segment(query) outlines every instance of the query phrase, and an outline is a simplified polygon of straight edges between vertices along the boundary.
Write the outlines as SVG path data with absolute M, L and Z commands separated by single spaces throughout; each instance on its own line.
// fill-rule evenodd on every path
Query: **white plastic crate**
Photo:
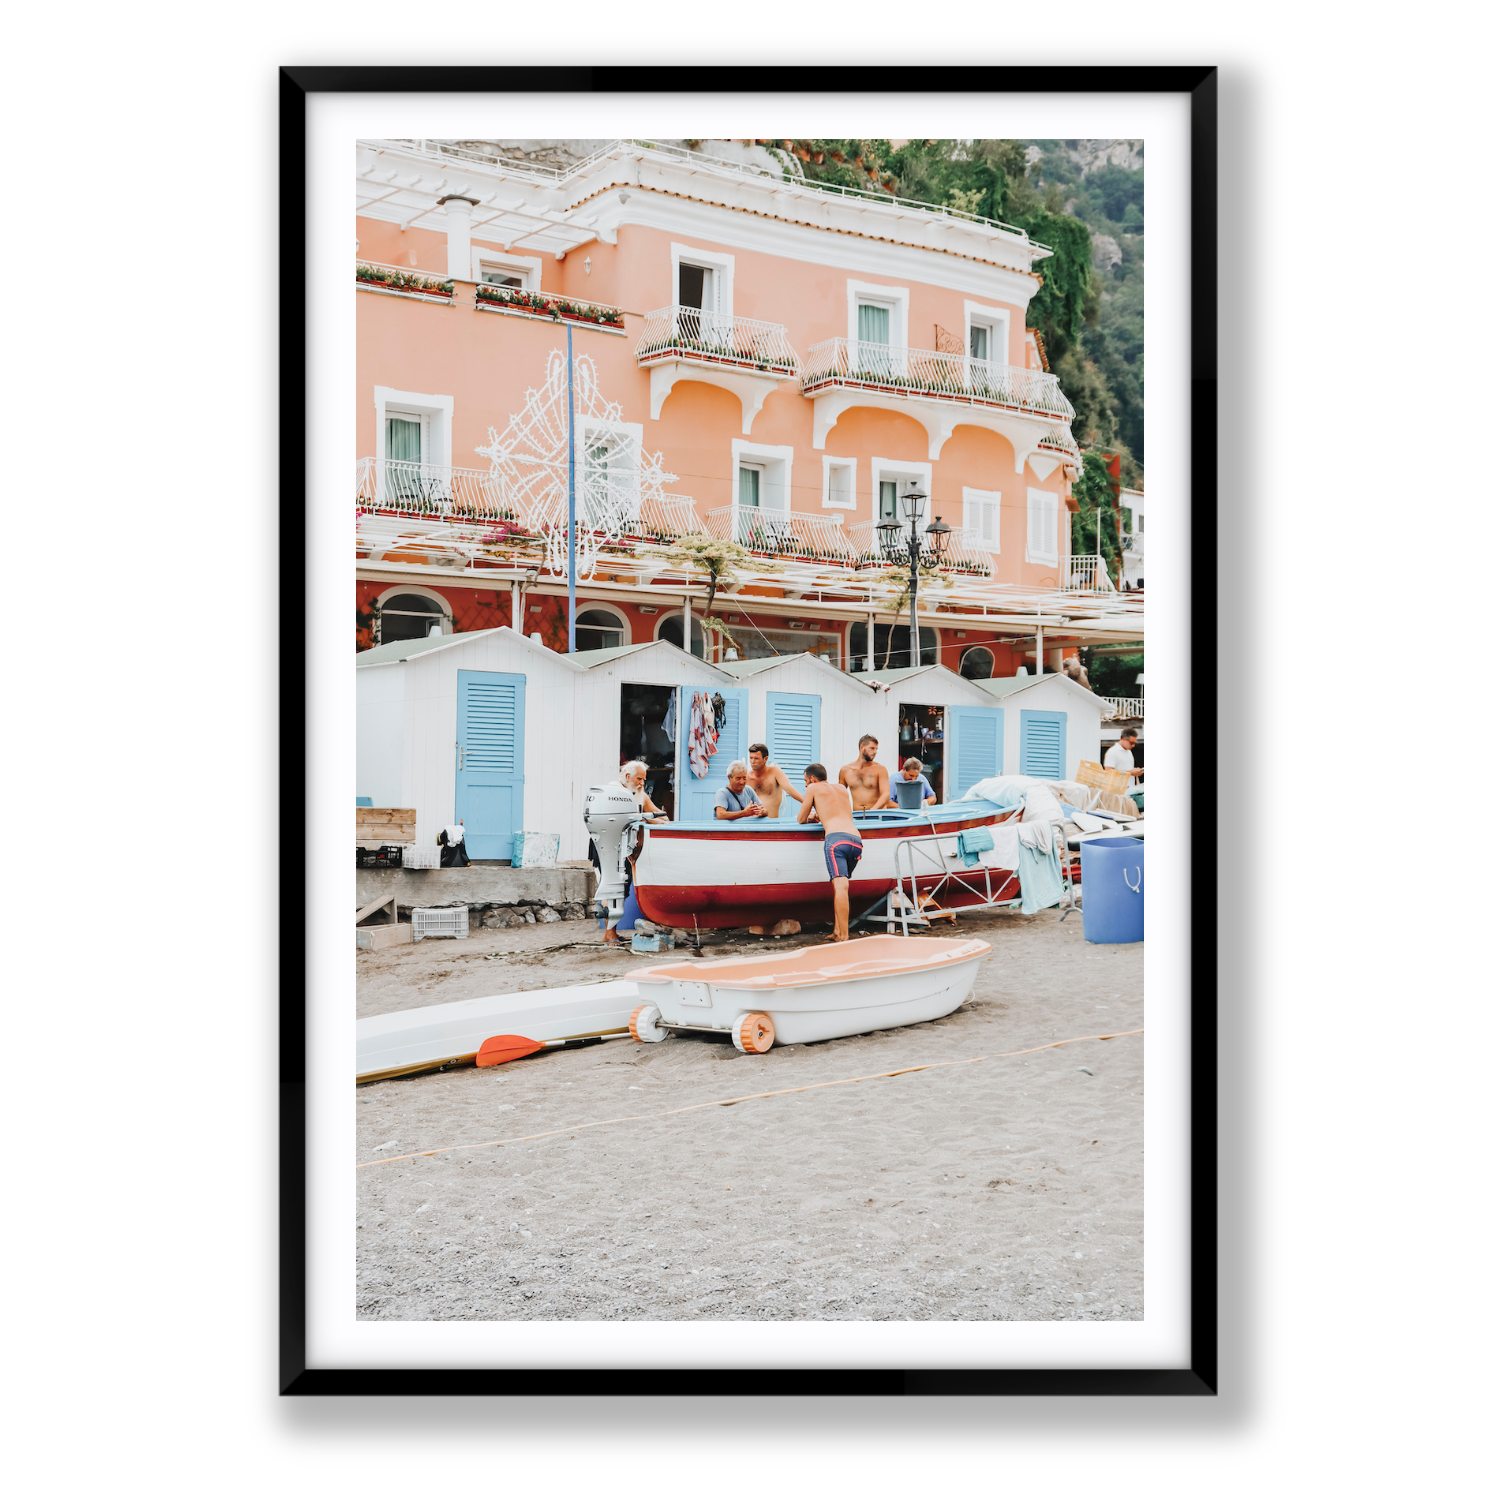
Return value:
M 440 867 L 441 848 L 434 843 L 429 845 L 408 844 L 402 846 L 402 868 L 417 869 L 435 869 Z
M 531 867 L 555 865 L 560 847 L 560 836 L 533 831 L 517 832 L 513 837 L 512 867 Z
M 426 908 L 412 908 L 413 941 L 420 941 L 425 937 L 443 936 L 466 939 L 469 935 L 469 913 L 467 905 L 456 907 Z

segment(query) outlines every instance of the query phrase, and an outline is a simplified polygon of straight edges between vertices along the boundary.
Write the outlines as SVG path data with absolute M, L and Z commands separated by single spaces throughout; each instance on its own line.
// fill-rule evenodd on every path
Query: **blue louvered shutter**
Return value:
M 458 671 L 458 716 L 456 758 L 455 818 L 464 824 L 466 849 L 471 859 L 511 858 L 513 834 L 523 829 L 525 676 L 519 674 Z
M 939 788 L 939 796 L 949 802 L 958 800 L 977 782 L 1001 774 L 1003 755 L 1003 712 L 1002 708 L 954 707 L 948 710 L 949 723 L 945 757 L 947 792 Z
M 793 786 L 802 788 L 805 766 L 820 760 L 821 695 L 768 693 L 766 697 L 767 711 L 767 741 L 771 761 L 780 766 Z M 795 820 L 800 808 L 792 799 L 784 795 L 779 814 L 781 820 Z
M 1055 780 L 1064 779 L 1066 756 L 1066 713 L 1054 711 L 1022 710 L 1020 714 L 1020 774 Z

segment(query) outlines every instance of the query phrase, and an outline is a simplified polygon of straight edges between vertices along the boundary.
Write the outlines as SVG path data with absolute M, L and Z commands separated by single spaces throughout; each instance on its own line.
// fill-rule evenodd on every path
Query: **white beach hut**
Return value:
M 441 827 L 462 820 L 471 859 L 508 859 L 513 834 L 524 829 L 560 835 L 560 859 L 587 857 L 581 802 L 588 786 L 614 776 L 623 760 L 637 756 L 641 725 L 660 705 L 659 728 L 675 698 L 679 716 L 685 716 L 696 688 L 723 695 L 728 717 L 707 777 L 699 780 L 686 771 L 686 734 L 666 738 L 667 754 L 638 757 L 660 763 L 652 797 L 676 803 L 675 785 L 687 784 L 690 816 L 707 816 L 729 760 L 743 757 L 748 740 L 746 693 L 733 678 L 665 641 L 568 655 L 555 653 L 506 627 L 389 644 L 356 655 L 356 793 L 377 805 L 415 808 L 417 842 L 430 844 Z
M 979 679 L 972 684 L 998 701 L 1003 715 L 1001 774 L 1019 774 L 1074 781 L 1080 760 L 1098 761 L 1101 741 L 1101 719 L 1107 705 L 1096 695 L 1060 673 L 1041 676 Z
M 883 707 L 875 690 L 816 655 L 800 654 L 723 662 L 718 665 L 748 689 L 749 742 L 766 743 L 772 761 L 781 766 L 795 786 L 800 788 L 806 764 L 823 762 L 834 775 L 838 766 L 854 758 L 859 737 L 866 732 L 880 733 L 875 715 Z M 788 799 L 782 800 L 781 817 L 795 819 L 798 808 Z
M 870 729 L 880 740 L 879 760 L 887 766 L 893 779 L 909 754 L 919 757 L 940 802 L 956 800 L 977 781 L 1001 773 L 1003 713 L 981 683 L 965 678 L 943 666 L 935 664 L 851 675 L 853 680 L 876 688 L 878 727 Z

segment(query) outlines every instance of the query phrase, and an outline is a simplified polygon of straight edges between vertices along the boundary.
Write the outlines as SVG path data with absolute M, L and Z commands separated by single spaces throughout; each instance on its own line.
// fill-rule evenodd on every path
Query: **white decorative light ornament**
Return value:
M 579 578 L 589 577 L 596 568 L 602 546 L 634 531 L 643 506 L 659 507 L 665 486 L 678 478 L 662 469 L 662 453 L 645 454 L 630 433 L 620 430 L 621 406 L 603 399 L 593 359 L 575 356 L 574 422 L 578 446 L 575 477 L 576 565 Z M 544 540 L 548 571 L 565 576 L 568 569 L 568 393 L 566 356 L 559 350 L 548 354 L 546 382 L 541 390 L 527 390 L 522 411 L 513 415 L 503 436 L 489 428 L 490 443 L 474 450 L 490 460 L 490 483 L 497 485 L 504 505 Z

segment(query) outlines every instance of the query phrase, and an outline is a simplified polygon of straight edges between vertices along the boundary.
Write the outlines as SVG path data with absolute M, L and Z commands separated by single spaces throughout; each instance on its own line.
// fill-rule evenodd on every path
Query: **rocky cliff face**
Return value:
M 1078 166 L 1080 175 L 1087 176 L 1089 172 L 1098 170 L 1107 165 L 1115 165 L 1128 170 L 1142 169 L 1142 142 L 1138 140 L 1084 140 L 1075 142 L 1068 150 L 1068 155 Z

